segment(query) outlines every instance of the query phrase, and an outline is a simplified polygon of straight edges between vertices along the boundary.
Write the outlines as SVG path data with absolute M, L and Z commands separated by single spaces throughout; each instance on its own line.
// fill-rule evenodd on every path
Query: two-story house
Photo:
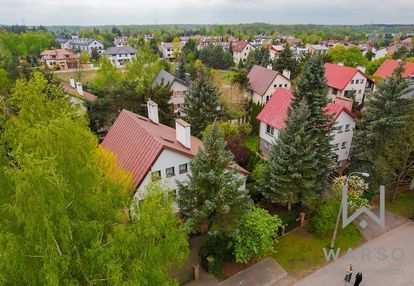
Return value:
M 248 41 L 244 40 L 245 41 L 238 41 L 232 42 L 233 60 L 236 65 L 238 65 L 240 61 L 245 62 L 248 56 L 251 51 L 255 50 L 255 49 Z
M 103 55 L 104 55 L 110 59 L 113 65 L 118 66 L 122 66 L 124 65 L 136 56 L 136 49 L 132 47 L 128 46 L 121 46 L 117 47 L 111 47 L 104 51 Z
M 285 128 L 285 121 L 288 116 L 288 110 L 293 99 L 293 94 L 289 89 L 281 88 L 277 88 L 272 97 L 257 117 L 260 122 L 259 139 L 259 151 L 265 158 L 269 157 L 272 146 L 279 136 L 279 132 Z M 349 109 L 337 103 L 329 103 L 326 107 L 325 112 L 331 116 L 331 120 L 335 122 L 334 126 L 332 143 L 333 147 L 333 152 L 336 158 L 338 166 L 346 162 L 349 158 L 355 124 L 355 116 Z
M 104 44 L 99 41 L 94 39 L 84 38 L 73 38 L 61 44 L 62 49 L 63 48 L 70 49 L 74 51 L 80 51 L 78 52 L 87 51 L 90 55 L 94 49 L 100 54 L 102 54 L 104 50 Z
M 277 71 L 257 65 L 254 65 L 250 71 L 248 75 L 249 83 L 249 89 L 250 95 L 254 103 L 265 104 L 269 101 L 276 88 L 283 87 L 289 89 L 291 88 L 290 74 L 287 70 L 282 74 Z
M 56 69 L 65 70 L 69 69 L 78 68 L 80 63 L 79 60 L 79 56 L 75 54 L 71 51 L 66 49 L 53 49 L 51 50 L 47 50 L 43 51 L 40 55 L 40 60 L 47 68 L 52 70 Z
M 163 59 L 170 61 L 173 61 L 181 52 L 181 50 L 184 45 L 184 43 L 182 42 L 176 44 L 176 45 L 170 42 L 161 42 L 159 49 L 162 55 Z
M 150 101 L 147 103 L 149 118 L 124 110 L 122 111 L 114 123 L 102 143 L 103 148 L 110 151 L 116 155 L 117 163 L 126 170 L 132 173 L 132 177 L 134 185 L 137 191 L 134 196 L 138 200 L 142 199 L 147 185 L 153 180 L 161 178 L 169 189 L 177 191 L 177 182 L 185 183 L 188 179 L 188 175 L 191 171 L 190 166 L 190 161 L 198 152 L 203 145 L 201 141 L 190 134 L 190 125 L 181 119 L 177 119 L 175 129 L 159 123 L 158 118 L 158 108 L 156 103 Z M 229 167 L 240 169 L 236 177 L 244 181 L 242 188 L 245 189 L 245 182 L 248 172 L 235 164 Z
M 306 44 L 306 47 L 309 53 L 309 54 L 314 55 L 320 55 L 322 56 L 326 54 L 329 49 L 329 48 L 323 45 L 317 44 L 308 44 L 310 43 Z
M 120 36 L 122 37 L 116 37 L 113 42 L 115 47 L 122 47 L 129 46 L 129 38 L 125 36 Z
M 360 105 L 363 105 L 366 98 L 366 94 L 372 91 L 374 87 L 374 83 L 369 77 L 365 75 L 363 71 L 358 68 L 349 67 L 338 64 L 325 63 L 325 77 L 329 88 L 328 91 L 328 95 L 333 101 L 338 96 L 344 97 L 351 98 Z
M 175 113 L 182 117 L 186 116 L 182 111 L 186 94 L 191 81 L 191 76 L 187 73 L 185 75 L 186 80 L 182 80 L 179 76 L 178 71 L 176 72 L 176 76 L 174 76 L 164 70 L 161 70 L 156 77 L 152 85 L 154 86 L 163 85 L 169 85 L 172 93 L 171 98 L 169 102 L 172 106 Z

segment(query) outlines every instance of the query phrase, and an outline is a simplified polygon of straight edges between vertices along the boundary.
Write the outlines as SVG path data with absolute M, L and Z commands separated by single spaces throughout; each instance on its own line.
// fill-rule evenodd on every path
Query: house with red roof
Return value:
M 413 78 L 414 80 L 414 62 L 407 62 L 396 60 L 390 59 L 386 59 L 381 65 L 374 74 L 374 78 L 377 77 L 385 79 L 386 78 L 391 76 L 393 72 L 399 65 L 403 65 L 405 69 L 402 75 L 405 78 Z
M 285 128 L 285 122 L 288 116 L 288 112 L 293 98 L 293 94 L 289 89 L 281 88 L 277 88 L 270 100 L 256 118 L 260 121 L 259 138 L 259 151 L 265 158 L 269 157 L 272 146 L 279 136 L 279 132 Z M 338 165 L 345 163 L 349 157 L 353 136 L 353 132 L 356 123 L 354 114 L 346 107 L 340 104 L 331 102 L 326 107 L 326 113 L 331 115 L 331 120 L 335 122 L 334 126 L 332 143 L 333 149 Z
M 242 41 L 236 41 L 232 42 L 233 59 L 236 65 L 238 65 L 240 61 L 241 61 L 245 62 L 248 56 L 251 51 L 255 50 L 255 47 L 252 45 L 246 40 Z
M 52 69 L 57 69 L 64 70 L 71 69 L 79 67 L 79 56 L 67 49 L 53 49 L 51 50 L 47 50 L 43 51 L 40 55 L 40 60 L 47 68 Z
M 373 81 L 361 70 L 357 68 L 349 67 L 338 64 L 326 63 L 325 66 L 325 76 L 328 87 L 328 96 L 333 100 L 335 100 L 337 96 L 351 98 L 360 105 L 363 105 L 366 98 L 366 94 L 372 91 L 374 87 Z
M 265 104 L 269 101 L 272 95 L 276 89 L 281 87 L 289 89 L 291 88 L 290 73 L 289 71 L 284 71 L 283 74 L 273 70 L 255 64 L 248 74 L 249 84 L 248 90 L 249 88 L 250 95 L 254 103 Z
M 190 169 L 190 161 L 198 152 L 203 146 L 202 141 L 191 135 L 190 125 L 181 119 L 176 119 L 176 129 L 159 123 L 158 111 L 158 107 L 156 103 L 152 101 L 148 101 L 147 105 L 149 118 L 131 112 L 126 110 L 122 111 L 110 129 L 102 143 L 103 148 L 112 152 L 116 157 L 117 163 L 126 170 L 131 172 L 134 185 L 138 191 L 134 194 L 136 199 L 142 199 L 146 186 L 153 180 L 161 178 L 171 190 L 177 191 L 177 182 L 186 183 Z M 228 168 L 238 168 L 239 172 L 237 178 L 242 179 L 244 183 L 242 187 L 245 188 L 245 182 L 247 177 L 250 173 L 234 163 Z

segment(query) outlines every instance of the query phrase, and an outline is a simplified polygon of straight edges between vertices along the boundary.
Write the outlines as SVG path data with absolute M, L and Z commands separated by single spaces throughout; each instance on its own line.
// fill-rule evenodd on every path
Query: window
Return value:
M 356 80 L 356 84 L 359 84 L 359 80 Z
M 338 89 L 334 88 L 332 88 L 332 93 L 333 95 L 337 95 L 338 91 Z
M 360 82 L 361 84 L 364 83 L 364 79 L 361 79 Z
M 333 128 L 335 129 L 334 130 L 338 132 L 338 133 L 342 133 L 343 131 L 342 130 L 343 126 L 337 126 Z
M 171 177 L 175 175 L 175 172 L 174 167 L 169 167 L 171 168 L 166 168 L 166 177 Z
M 354 80 L 351 80 L 351 84 L 354 84 Z
M 151 177 L 152 181 L 155 181 L 161 179 L 161 171 L 159 170 L 157 171 L 155 171 L 151 173 Z
M 279 84 L 279 87 L 282 87 L 282 84 Z
M 188 164 L 186 163 L 184 164 L 179 165 L 179 172 L 180 174 L 187 173 L 188 171 Z
M 277 86 L 277 84 L 274 84 L 274 88 L 278 87 Z
M 267 95 L 266 97 L 265 95 L 265 103 L 266 103 L 270 100 L 271 96 Z
M 342 142 L 342 144 L 341 149 L 345 149 L 346 147 L 346 142 Z
M 345 130 L 346 132 L 350 130 L 350 124 L 348 124 L 345 126 Z
M 271 136 L 275 135 L 274 134 L 274 128 L 271 126 L 270 125 L 266 125 L 266 133 L 270 135 Z
M 334 151 L 339 150 L 339 143 L 336 143 L 334 146 Z

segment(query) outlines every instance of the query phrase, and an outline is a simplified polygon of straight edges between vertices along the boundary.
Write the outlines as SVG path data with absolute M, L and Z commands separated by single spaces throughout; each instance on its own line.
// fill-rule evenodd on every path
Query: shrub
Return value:
M 210 273 L 216 273 L 220 271 L 223 267 L 225 263 L 233 260 L 234 258 L 233 254 L 234 248 L 234 238 L 232 233 L 228 232 L 209 232 L 207 238 L 206 242 L 200 249 L 201 265 L 203 269 Z M 207 257 L 214 258 L 210 264 Z
M 246 263 L 253 259 L 258 259 L 262 257 L 273 249 L 273 246 L 276 239 L 278 229 L 282 227 L 282 220 L 277 216 L 270 215 L 267 210 L 257 207 L 253 207 L 251 211 L 243 215 L 238 224 L 239 231 L 235 239 L 235 254 L 236 262 L 241 263 Z
M 325 237 L 333 233 L 335 226 L 340 204 L 340 202 L 334 199 L 330 199 L 325 203 L 320 205 L 315 215 L 312 220 L 310 227 L 310 231 L 319 237 Z

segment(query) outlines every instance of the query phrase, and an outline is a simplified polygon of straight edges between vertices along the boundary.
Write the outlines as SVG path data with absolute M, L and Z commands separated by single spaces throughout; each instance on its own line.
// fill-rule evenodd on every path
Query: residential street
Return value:
M 344 256 L 307 277 L 294 284 L 297 286 L 308 286 L 325 285 L 334 286 L 353 285 L 355 275 L 358 271 L 362 271 L 363 275 L 363 280 L 360 285 L 366 286 L 370 285 L 381 286 L 414 286 L 414 244 L 413 240 L 414 234 L 414 222 L 410 221 L 372 240 L 355 250 L 354 255 Z M 346 268 L 350 262 L 353 266 L 353 276 L 350 284 L 343 281 Z

